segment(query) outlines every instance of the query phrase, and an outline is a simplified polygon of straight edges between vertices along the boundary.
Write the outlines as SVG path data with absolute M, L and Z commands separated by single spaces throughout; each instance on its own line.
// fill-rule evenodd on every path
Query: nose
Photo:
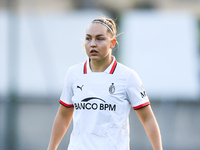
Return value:
M 92 39 L 91 42 L 91 47 L 95 47 L 96 45 L 95 39 Z

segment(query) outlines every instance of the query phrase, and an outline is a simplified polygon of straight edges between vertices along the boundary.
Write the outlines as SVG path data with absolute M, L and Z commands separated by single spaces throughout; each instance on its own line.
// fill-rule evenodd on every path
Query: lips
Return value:
M 91 49 L 90 54 L 98 54 L 98 51 L 96 50 L 92 50 Z

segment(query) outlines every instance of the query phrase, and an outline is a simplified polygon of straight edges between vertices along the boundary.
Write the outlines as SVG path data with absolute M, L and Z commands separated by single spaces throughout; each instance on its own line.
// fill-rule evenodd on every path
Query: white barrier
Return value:
M 142 80 L 148 95 L 151 99 L 168 100 L 198 100 L 200 91 L 199 84 L 200 84 L 199 75 L 198 58 L 199 60 L 198 49 L 198 35 L 197 20 L 192 15 L 181 13 L 167 13 L 146 11 L 132 11 L 122 15 L 121 24 L 121 30 L 123 33 L 120 38 L 121 40 L 119 54 L 120 60 L 126 65 L 134 69 L 138 73 Z
M 104 14 L 108 15 L 109 14 L 100 10 L 86 10 L 84 11 L 76 11 L 64 14 L 51 14 L 47 15 L 33 14 L 23 14 L 19 16 L 20 27 L 19 34 L 19 56 L 18 73 L 16 73 L 16 80 L 18 80 L 18 91 L 20 96 L 48 96 L 55 95 L 57 96 L 61 94 L 64 80 L 64 78 L 68 68 L 72 65 L 82 62 L 86 60 L 86 56 L 85 52 L 82 47 L 83 42 L 85 38 L 85 34 L 86 28 L 92 20 Z M 7 54 L 7 45 L 8 41 L 4 38 L 7 37 L 7 27 L 6 29 L 7 13 L 0 15 L 0 27 L 1 31 L 0 38 L 0 43 L 1 52 L 1 60 L 0 89 L 0 97 L 1 95 L 5 96 L 8 82 L 7 69 L 8 65 L 7 63 L 8 59 Z

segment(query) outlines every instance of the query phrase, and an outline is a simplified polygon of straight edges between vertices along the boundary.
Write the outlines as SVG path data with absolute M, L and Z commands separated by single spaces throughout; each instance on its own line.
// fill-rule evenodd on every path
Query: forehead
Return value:
M 99 23 L 91 23 L 88 27 L 86 31 L 86 34 L 93 35 L 100 35 L 98 34 L 108 35 L 107 28 L 107 27 Z

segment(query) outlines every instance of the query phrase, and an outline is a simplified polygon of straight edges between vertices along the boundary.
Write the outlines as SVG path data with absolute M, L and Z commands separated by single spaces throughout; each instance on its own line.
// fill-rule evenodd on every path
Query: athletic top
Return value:
M 130 139 L 129 134 L 129 122 L 128 117 L 130 112 L 130 108 L 133 107 L 133 109 L 139 109 L 146 106 L 150 104 L 149 100 L 144 89 L 141 81 L 139 77 L 135 71 L 117 62 L 113 55 L 113 60 L 109 67 L 103 72 L 92 72 L 89 65 L 89 59 L 84 63 L 83 63 L 70 67 L 67 72 L 61 97 L 60 98 L 60 103 L 67 107 L 74 107 L 73 120 L 73 130 L 70 139 L 68 150 L 129 150 L 130 148 L 129 143 Z

